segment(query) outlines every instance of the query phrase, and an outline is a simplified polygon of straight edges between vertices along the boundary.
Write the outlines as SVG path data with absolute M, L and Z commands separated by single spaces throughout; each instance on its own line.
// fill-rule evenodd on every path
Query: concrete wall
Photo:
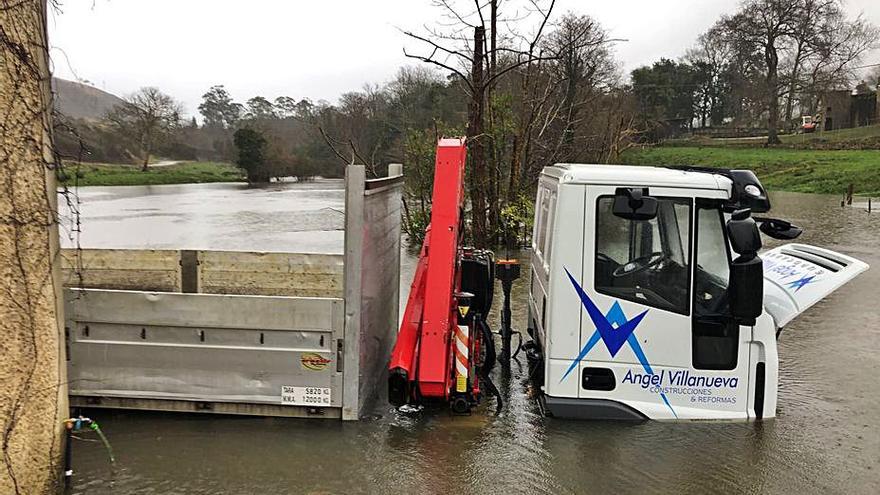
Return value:
M 877 116 L 878 109 L 877 106 L 877 91 L 864 94 L 856 95 L 852 95 L 851 120 L 854 127 L 858 127 L 871 125 L 878 123 Z
M 49 493 L 57 489 L 61 467 L 63 421 L 67 415 L 67 395 L 64 356 L 60 282 L 57 269 L 58 231 L 53 212 L 57 210 L 51 134 L 51 96 L 49 85 L 45 2 L 37 0 L 3 2 L 0 14 L 0 105 L 0 265 L 0 420 L 2 439 L 0 445 L 0 494 L 34 494 Z
M 852 99 L 850 90 L 828 91 L 822 98 L 823 130 L 831 130 L 851 127 L 851 111 Z

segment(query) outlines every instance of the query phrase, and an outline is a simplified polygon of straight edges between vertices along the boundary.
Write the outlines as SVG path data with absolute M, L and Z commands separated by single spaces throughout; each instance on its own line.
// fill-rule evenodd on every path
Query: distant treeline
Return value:
M 404 210 L 406 231 L 413 237 L 421 236 L 430 214 L 434 146 L 438 137 L 468 135 L 468 178 L 469 231 L 479 243 L 512 242 L 530 223 L 537 176 L 545 165 L 560 162 L 617 162 L 628 147 L 698 127 L 764 128 L 774 144 L 778 129 L 788 127 L 801 113 L 814 114 L 823 92 L 852 84 L 857 61 L 877 40 L 877 29 L 860 18 L 848 19 L 838 0 L 746 0 L 735 14 L 723 16 L 680 60 L 665 59 L 635 70 L 625 79 L 612 51 L 616 41 L 594 18 L 578 13 L 556 14 L 553 0 L 470 1 L 438 1 L 438 25 L 403 34 L 416 49 L 404 53 L 420 65 L 401 68 L 392 81 L 342 95 L 336 103 L 283 96 L 270 100 L 259 95 L 236 103 L 222 85 L 211 86 L 199 107 L 201 126 L 193 119 L 182 121 L 174 101 L 146 87 L 101 122 L 75 125 L 90 151 L 92 161 L 143 160 L 146 153 L 171 158 L 226 160 L 239 164 L 253 181 L 266 181 L 273 177 L 340 177 L 347 163 L 364 163 L 371 175 L 381 175 L 387 162 L 404 162 L 407 177 Z M 68 152 L 80 141 L 61 137 Z

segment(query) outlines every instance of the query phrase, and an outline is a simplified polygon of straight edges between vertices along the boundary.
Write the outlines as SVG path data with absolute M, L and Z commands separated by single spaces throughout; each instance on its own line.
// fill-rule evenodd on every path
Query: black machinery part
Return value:
M 461 260 L 461 291 L 468 292 L 474 294 L 469 313 L 474 314 L 488 315 L 492 305 L 494 287 L 495 265 L 494 254 L 490 251 L 464 249 Z

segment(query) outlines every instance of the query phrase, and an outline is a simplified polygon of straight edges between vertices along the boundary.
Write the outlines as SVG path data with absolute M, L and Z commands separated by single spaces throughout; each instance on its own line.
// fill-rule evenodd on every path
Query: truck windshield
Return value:
M 687 198 L 658 198 L 658 214 L 654 219 L 645 221 L 626 220 L 612 214 L 613 196 L 602 196 L 597 203 L 596 230 L 596 253 L 594 277 L 595 290 L 600 293 L 683 314 L 689 314 L 689 283 L 691 200 Z

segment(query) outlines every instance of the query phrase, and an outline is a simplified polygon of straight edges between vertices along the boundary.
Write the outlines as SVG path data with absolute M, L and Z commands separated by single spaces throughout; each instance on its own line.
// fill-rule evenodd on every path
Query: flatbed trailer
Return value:
M 343 254 L 278 253 L 177 250 L 66 250 L 63 255 L 64 266 L 69 393 L 71 406 L 271 416 L 321 417 L 354 420 L 364 414 L 385 382 L 383 378 L 398 321 L 400 253 L 400 208 L 403 177 L 400 165 L 391 165 L 388 177 L 367 181 L 364 166 L 348 166 L 346 176 L 345 235 Z

